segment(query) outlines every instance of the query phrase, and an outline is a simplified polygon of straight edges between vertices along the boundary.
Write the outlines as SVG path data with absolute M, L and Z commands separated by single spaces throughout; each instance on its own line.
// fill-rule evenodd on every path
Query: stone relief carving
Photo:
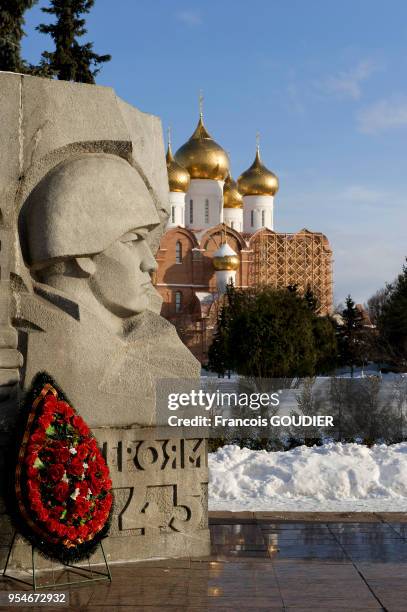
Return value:
M 119 100 L 111 89 L 0 73 L 0 98 L 5 118 L 0 159 L 0 397 L 2 401 L 1 430 L 7 431 L 16 414 L 18 388 L 27 388 L 37 371 L 48 370 L 92 428 L 104 448 L 116 491 L 117 507 L 112 534 L 145 537 L 126 540 L 126 554 L 113 538 L 109 539 L 113 558 L 133 558 L 161 554 L 204 554 L 209 544 L 206 516 L 207 473 L 205 440 L 172 440 L 167 430 L 158 435 L 155 407 L 155 386 L 158 378 L 198 378 L 201 367 L 181 341 L 172 325 L 159 316 L 161 301 L 150 280 L 156 265 L 154 257 L 168 214 L 168 186 L 160 121 Z M 119 463 L 119 448 L 124 449 Z

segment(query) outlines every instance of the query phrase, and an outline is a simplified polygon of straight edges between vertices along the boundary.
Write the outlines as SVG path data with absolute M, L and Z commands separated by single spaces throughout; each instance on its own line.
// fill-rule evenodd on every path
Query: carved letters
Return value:
M 206 439 L 182 439 L 176 438 L 156 439 L 125 437 L 126 431 L 121 430 L 120 435 L 114 436 L 109 432 L 108 440 L 101 443 L 102 449 L 109 466 L 115 490 L 116 502 L 113 530 L 122 535 L 145 535 L 154 530 L 161 532 L 179 532 L 190 533 L 206 527 L 206 503 L 204 496 L 208 485 Z M 102 436 L 95 432 L 100 441 Z

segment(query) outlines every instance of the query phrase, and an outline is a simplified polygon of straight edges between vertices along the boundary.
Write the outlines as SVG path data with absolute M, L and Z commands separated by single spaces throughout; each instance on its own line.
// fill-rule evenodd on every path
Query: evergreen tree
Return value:
M 213 340 L 208 352 L 208 366 L 211 371 L 214 371 L 223 376 L 228 369 L 228 349 L 227 345 L 228 323 L 228 313 L 227 309 L 223 307 L 220 312 L 217 323 L 216 331 L 214 335 Z
M 217 371 L 221 363 L 225 369 L 231 369 L 244 376 L 260 378 L 280 378 L 309 375 L 313 373 L 316 361 L 316 352 L 313 339 L 312 316 L 303 299 L 295 293 L 286 289 L 278 290 L 267 287 L 250 291 L 230 289 L 228 299 L 219 321 L 222 333 L 215 338 L 215 347 L 209 352 L 212 359 L 208 365 Z
M 21 57 L 21 38 L 25 35 L 23 27 L 25 23 L 24 16 L 25 11 L 29 9 L 36 4 L 37 0 L 0 0 L 0 70 L 14 72 L 26 72 L 28 67 Z
M 349 294 L 345 304 L 345 309 L 341 312 L 342 323 L 337 326 L 337 335 L 339 355 L 339 360 L 342 365 L 350 366 L 351 370 L 351 375 L 353 378 L 354 366 L 359 364 L 363 359 L 363 352 L 362 348 L 364 343 L 363 331 L 364 333 L 363 320 L 363 315 L 357 307 Z
M 306 292 L 304 294 L 304 299 L 306 303 L 311 311 L 311 312 L 316 313 L 318 309 L 318 301 L 313 292 L 310 286 L 308 284 Z
M 371 321 L 373 325 L 377 326 L 380 318 L 383 312 L 383 309 L 387 301 L 388 296 L 391 289 L 391 285 L 387 285 L 386 287 L 381 289 L 377 291 L 368 299 L 366 307 Z
M 333 372 L 337 366 L 338 358 L 338 347 L 335 326 L 332 320 L 329 316 L 321 316 L 313 315 L 313 336 L 315 344 L 316 356 L 315 374 L 328 374 Z
M 98 55 L 93 50 L 93 43 L 79 44 L 77 39 L 86 34 L 85 21 L 81 16 L 90 12 L 95 0 L 51 0 L 49 8 L 42 8 L 42 11 L 55 16 L 57 21 L 53 24 L 40 24 L 37 29 L 44 34 L 50 34 L 55 44 L 55 51 L 51 52 L 45 51 L 42 55 L 42 64 L 48 67 L 49 72 L 61 80 L 74 81 L 88 83 L 94 83 L 101 64 L 110 60 L 111 55 Z
M 402 273 L 397 277 L 396 281 L 387 287 L 387 295 L 378 318 L 377 323 L 381 342 L 388 357 L 396 365 L 401 368 L 405 368 L 407 364 L 407 265 L 403 265 Z

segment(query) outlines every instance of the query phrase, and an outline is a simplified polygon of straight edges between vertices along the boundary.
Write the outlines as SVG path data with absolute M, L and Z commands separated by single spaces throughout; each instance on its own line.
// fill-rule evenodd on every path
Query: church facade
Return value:
M 206 364 L 208 349 L 212 340 L 223 294 L 228 283 L 233 282 L 234 286 L 244 288 L 266 285 L 279 288 L 295 285 L 303 292 L 310 288 L 317 299 L 320 314 L 329 314 L 332 309 L 332 251 L 325 235 L 304 229 L 294 233 L 282 233 L 274 231 L 274 199 L 279 187 L 278 177 L 264 165 L 257 145 L 254 162 L 235 182 L 230 174 L 228 155 L 212 138 L 206 129 L 201 113 L 196 129 L 188 141 L 173 155 L 169 141 L 167 159 L 171 211 L 167 229 L 161 240 L 157 256 L 158 267 L 155 277 L 155 285 L 163 300 L 162 315 L 175 325 L 181 338 L 202 364 Z

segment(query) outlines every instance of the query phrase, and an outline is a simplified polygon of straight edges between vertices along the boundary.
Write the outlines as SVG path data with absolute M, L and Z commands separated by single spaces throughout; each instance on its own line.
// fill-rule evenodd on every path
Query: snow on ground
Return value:
M 356 444 L 329 443 L 319 447 L 298 447 L 289 451 L 275 452 L 255 451 L 232 445 L 228 445 L 209 455 L 210 482 L 209 489 L 209 510 L 294 511 L 407 511 L 407 442 L 389 446 L 377 445 L 371 448 Z

